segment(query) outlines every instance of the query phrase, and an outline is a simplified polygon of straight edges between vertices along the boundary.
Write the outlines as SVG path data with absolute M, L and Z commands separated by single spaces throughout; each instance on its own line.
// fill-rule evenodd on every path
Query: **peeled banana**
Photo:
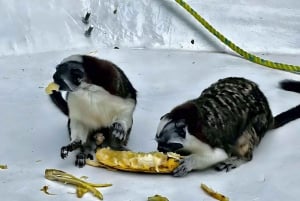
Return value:
M 134 172 L 157 173 L 171 173 L 179 165 L 179 161 L 181 157 L 179 154 L 173 153 L 169 153 L 165 154 L 161 152 L 153 152 L 147 153 L 127 151 L 116 151 L 109 148 L 102 148 L 97 150 L 96 154 L 96 158 L 102 167 L 106 167 L 119 170 Z M 90 165 L 94 165 L 91 162 Z

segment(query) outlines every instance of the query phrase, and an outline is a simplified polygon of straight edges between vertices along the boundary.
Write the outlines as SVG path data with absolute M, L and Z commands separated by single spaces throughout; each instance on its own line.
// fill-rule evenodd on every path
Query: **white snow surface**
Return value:
M 185 177 L 177 178 L 170 175 L 136 174 L 91 167 L 78 168 L 74 166 L 75 152 L 63 161 L 60 157 L 60 148 L 69 143 L 66 117 L 53 106 L 43 90 L 51 80 L 55 67 L 63 58 L 76 53 L 84 54 L 91 53 L 97 57 L 110 60 L 122 68 L 138 91 L 138 103 L 134 116 L 134 123 L 128 147 L 133 150 L 148 152 L 156 149 L 154 138 L 159 118 L 175 106 L 189 99 L 195 98 L 209 85 L 219 79 L 229 76 L 242 76 L 257 82 L 269 100 L 271 109 L 275 115 L 299 104 L 300 94 L 284 91 L 278 88 L 278 81 L 285 79 L 299 79 L 299 75 L 267 68 L 251 63 L 235 55 L 208 32 L 172 0 L 145 0 L 133 1 L 109 0 L 105 1 L 95 0 L 52 0 L 44 1 L 32 0 L 22 1 L 12 0 L 8 1 L 0 0 L 0 16 L 2 21 L 0 25 L 0 109 L 0 164 L 8 164 L 8 170 L 0 170 L 0 201 L 81 200 L 97 200 L 90 192 L 80 199 L 75 197 L 75 187 L 44 179 L 44 171 L 48 168 L 56 168 L 78 176 L 87 176 L 89 181 L 96 183 L 113 183 L 112 187 L 100 189 L 104 196 L 104 200 L 117 201 L 142 201 L 153 195 L 158 194 L 168 197 L 170 201 L 213 200 L 200 189 L 200 184 L 204 183 L 227 196 L 234 201 L 292 201 L 299 200 L 300 170 L 300 127 L 299 120 L 290 123 L 279 129 L 268 132 L 255 152 L 253 160 L 228 173 L 215 171 L 211 169 L 193 172 Z M 223 34 L 240 46 L 267 59 L 292 64 L 300 64 L 300 2 L 296 0 L 279 1 L 275 0 L 250 0 L 198 1 L 188 0 L 190 4 Z M 80 21 L 86 11 L 91 11 L 91 23 L 95 27 L 90 38 L 84 37 L 84 31 L 89 27 Z M 47 195 L 40 190 L 44 185 L 49 185 L 49 191 L 56 195 Z M 191 44 L 193 38 L 195 43 Z

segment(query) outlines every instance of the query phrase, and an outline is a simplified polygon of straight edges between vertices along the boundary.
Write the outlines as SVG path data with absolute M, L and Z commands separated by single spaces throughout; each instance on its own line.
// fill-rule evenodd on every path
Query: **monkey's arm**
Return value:
M 180 161 L 180 165 L 174 170 L 173 174 L 178 177 L 187 175 L 189 171 L 195 170 L 199 170 L 207 168 L 219 163 L 227 159 L 229 157 L 228 156 L 224 150 L 217 148 L 211 150 L 204 153 L 195 153 L 185 157 Z

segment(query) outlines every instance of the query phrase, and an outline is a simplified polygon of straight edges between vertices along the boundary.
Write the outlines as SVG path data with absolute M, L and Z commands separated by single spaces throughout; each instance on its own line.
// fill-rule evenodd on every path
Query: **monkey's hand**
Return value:
M 185 158 L 181 159 L 179 163 L 180 163 L 178 167 L 173 171 L 173 176 L 178 177 L 186 176 L 191 170 L 192 172 L 193 166 L 193 157 L 187 156 Z
M 126 140 L 127 135 L 125 130 L 122 124 L 118 122 L 114 122 L 111 126 L 111 131 L 113 136 L 122 141 Z

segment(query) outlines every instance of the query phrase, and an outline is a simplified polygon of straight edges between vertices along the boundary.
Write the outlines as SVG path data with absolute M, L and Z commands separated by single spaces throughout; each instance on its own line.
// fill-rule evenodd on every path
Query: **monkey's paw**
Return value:
M 69 152 L 71 152 L 75 150 L 81 146 L 81 142 L 80 140 L 76 140 L 66 146 L 64 146 L 61 148 L 61 152 L 60 154 L 62 159 L 66 158 L 67 157 Z
M 112 135 L 116 137 L 118 139 L 122 141 L 126 139 L 126 133 L 121 123 L 117 122 L 116 122 L 112 124 L 111 127 L 112 131 Z
M 90 154 L 86 154 L 82 152 L 81 152 L 76 155 L 75 166 L 78 166 L 80 168 L 84 167 L 86 163 L 86 159 L 90 159 L 93 160 L 93 156 Z
M 220 163 L 215 166 L 215 170 L 219 171 L 223 171 L 227 172 L 231 171 L 231 170 L 236 168 L 237 167 L 233 164 L 224 162 L 222 162 Z
M 173 171 L 173 176 L 178 177 L 186 176 L 193 168 L 192 167 L 191 158 L 183 158 L 185 159 L 181 159 L 180 162 L 179 166 Z

